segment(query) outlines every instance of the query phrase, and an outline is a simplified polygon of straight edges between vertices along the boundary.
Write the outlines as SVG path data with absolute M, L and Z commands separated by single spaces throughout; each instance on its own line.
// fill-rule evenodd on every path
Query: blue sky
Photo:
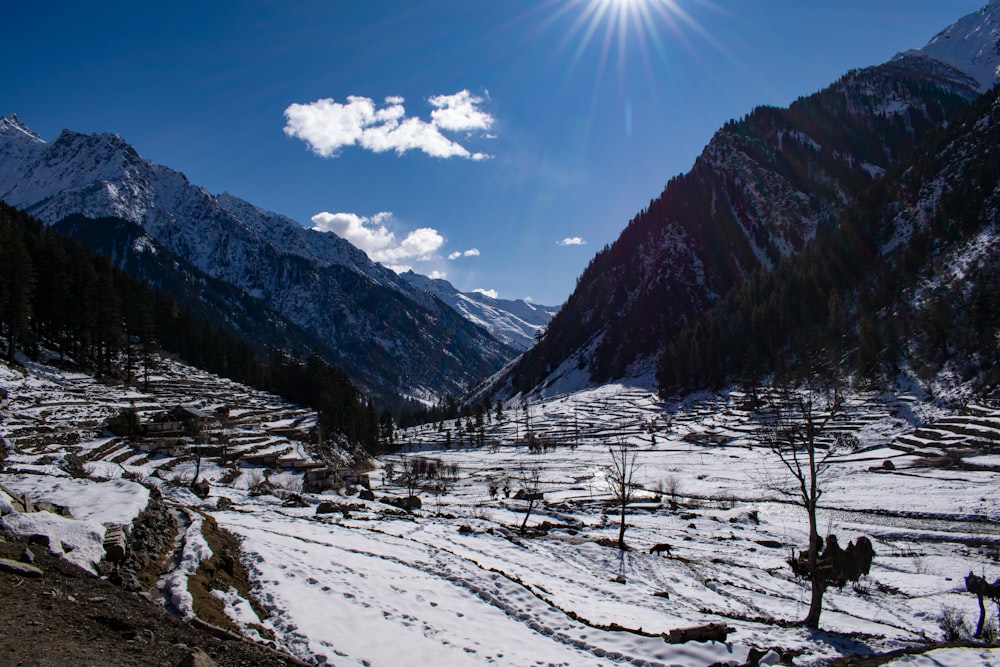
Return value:
M 345 235 L 385 264 L 445 277 L 463 291 L 480 289 L 555 306 L 567 297 L 584 267 L 674 175 L 687 171 L 715 130 L 761 104 L 783 105 L 828 85 L 848 69 L 881 63 L 903 49 L 920 47 L 946 25 L 985 4 L 985 0 L 452 0 L 317 0 L 305 2 L 9 2 L 2 12 L 7 29 L 0 43 L 0 114 L 18 113 L 27 125 L 50 141 L 65 127 L 82 132 L 117 132 L 151 160 L 176 168 L 213 193 L 228 192 L 301 222 Z

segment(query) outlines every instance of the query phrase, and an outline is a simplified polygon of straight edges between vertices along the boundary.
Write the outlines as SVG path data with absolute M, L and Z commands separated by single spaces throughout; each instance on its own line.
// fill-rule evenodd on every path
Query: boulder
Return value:
M 121 525 L 110 525 L 106 529 L 103 545 L 105 550 L 105 559 L 112 563 L 121 563 L 125 561 L 126 557 L 126 535 Z
M 43 573 L 41 569 L 29 564 L 3 558 L 0 558 L 0 571 L 16 574 L 21 576 L 34 578 L 41 577 Z
M 316 515 L 325 514 L 331 514 L 340 511 L 340 508 L 335 504 L 328 501 L 324 501 L 320 502 L 315 511 Z

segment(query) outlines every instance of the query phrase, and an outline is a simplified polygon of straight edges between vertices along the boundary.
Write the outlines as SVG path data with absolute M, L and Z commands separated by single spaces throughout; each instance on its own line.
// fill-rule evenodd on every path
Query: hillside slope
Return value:
M 336 235 L 307 229 L 287 217 L 265 211 L 228 194 L 215 196 L 189 182 L 182 173 L 144 159 L 120 137 L 110 134 L 86 135 L 66 130 L 52 143 L 45 142 L 14 115 L 0 120 L 0 198 L 51 224 L 74 214 L 92 218 L 116 218 L 141 225 L 144 234 L 205 274 L 267 303 L 276 313 L 309 333 L 316 353 L 352 369 L 358 383 L 369 389 L 422 397 L 458 394 L 511 358 L 514 352 L 428 293 L 416 289 Z M 248 323 L 246 333 L 261 334 L 271 328 L 263 321 L 259 327 Z
M 800 252 L 822 227 L 830 225 L 887 170 L 899 164 L 980 94 L 981 83 L 963 70 L 921 54 L 903 55 L 884 65 L 850 72 L 825 90 L 799 99 L 787 109 L 761 107 L 718 131 L 688 173 L 671 179 L 662 193 L 631 221 L 618 239 L 596 255 L 578 281 L 578 285 L 539 343 L 487 386 L 503 395 L 542 389 L 551 384 L 598 383 L 644 371 L 678 332 L 758 268 L 771 268 L 783 258 Z

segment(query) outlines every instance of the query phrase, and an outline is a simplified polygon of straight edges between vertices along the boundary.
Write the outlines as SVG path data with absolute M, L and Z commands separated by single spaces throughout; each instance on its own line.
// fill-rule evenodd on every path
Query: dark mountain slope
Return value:
M 880 180 L 843 212 L 835 225 L 822 227 L 813 242 L 802 252 L 786 258 L 772 270 L 758 269 L 748 280 L 675 336 L 660 359 L 658 378 L 664 394 L 714 387 L 736 379 L 751 382 L 767 372 L 793 378 L 835 366 L 860 380 L 885 381 L 906 369 L 933 391 L 935 383 L 964 384 L 985 392 L 1000 385 L 1000 354 L 996 345 L 1000 329 L 1000 154 L 1000 88 L 995 88 L 951 125 L 928 150 Z
M 731 121 L 715 135 L 689 173 L 670 180 L 662 194 L 632 220 L 616 242 L 599 253 L 578 280 L 577 288 L 551 323 L 543 339 L 513 365 L 508 375 L 513 391 L 527 391 L 539 386 L 558 368 L 587 368 L 592 383 L 627 375 L 632 364 L 655 357 L 673 335 L 758 267 L 771 267 L 783 257 L 799 252 L 822 225 L 829 225 L 879 175 L 917 149 L 929 134 L 976 97 L 978 84 L 960 72 L 928 58 L 901 58 L 882 66 L 850 72 L 827 89 L 797 101 L 788 109 L 760 107 L 740 121 Z

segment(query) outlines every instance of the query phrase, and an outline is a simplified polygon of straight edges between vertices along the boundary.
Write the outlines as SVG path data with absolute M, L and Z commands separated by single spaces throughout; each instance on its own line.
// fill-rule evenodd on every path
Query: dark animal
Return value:
M 671 548 L 669 544 L 664 543 L 660 543 L 652 546 L 649 551 L 650 554 L 656 554 L 665 552 L 667 555 L 671 555 Z

